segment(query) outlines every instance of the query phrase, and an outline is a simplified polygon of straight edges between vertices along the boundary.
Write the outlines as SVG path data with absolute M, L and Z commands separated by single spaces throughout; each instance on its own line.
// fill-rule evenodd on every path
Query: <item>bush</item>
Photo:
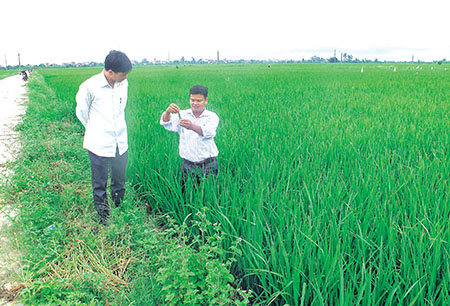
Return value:
M 164 231 L 164 243 L 166 247 L 160 258 L 161 267 L 158 271 L 156 278 L 161 288 L 163 298 L 168 306 L 175 305 L 247 305 L 251 293 L 235 288 L 231 285 L 236 281 L 230 271 L 231 264 L 236 260 L 232 257 L 224 262 L 220 259 L 225 257 L 225 250 L 221 247 L 225 237 L 219 224 L 211 224 L 205 217 L 205 209 L 197 214 L 198 220 L 193 221 L 192 226 L 201 233 L 193 237 L 189 236 L 186 222 L 179 226 L 169 219 L 170 228 Z M 230 249 L 235 255 L 238 251 L 236 243 Z

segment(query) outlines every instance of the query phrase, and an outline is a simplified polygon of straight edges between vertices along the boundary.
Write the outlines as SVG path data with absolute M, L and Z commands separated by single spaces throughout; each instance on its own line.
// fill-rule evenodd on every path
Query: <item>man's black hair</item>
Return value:
M 204 86 L 200 85 L 194 85 L 190 90 L 190 94 L 200 94 L 204 96 L 204 98 L 207 98 L 208 94 L 208 88 Z
M 111 70 L 116 73 L 122 72 L 123 73 L 127 73 L 132 70 L 132 66 L 131 62 L 125 53 L 124 53 L 120 51 L 113 50 L 106 56 L 105 61 L 105 69 L 106 71 Z

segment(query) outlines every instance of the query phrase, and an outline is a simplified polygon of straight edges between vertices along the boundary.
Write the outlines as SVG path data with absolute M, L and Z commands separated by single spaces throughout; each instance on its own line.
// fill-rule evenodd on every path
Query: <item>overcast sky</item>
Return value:
M 450 5 L 447 0 L 342 0 L 296 0 L 229 0 L 225 1 L 205 0 L 160 0 L 156 1 L 120 0 L 80 0 L 74 1 L 52 0 L 0 0 L 0 65 L 5 66 L 5 57 L 9 65 L 17 65 L 20 51 L 22 64 L 30 64 L 90 61 L 102 62 L 110 49 L 117 49 L 127 53 L 130 58 L 139 61 L 143 59 L 176 60 L 183 56 L 187 59 L 195 58 L 214 59 L 219 49 L 221 59 L 308 59 L 313 55 L 329 58 L 336 52 L 338 57 L 345 52 L 359 59 L 370 59 L 408 61 L 412 59 L 425 61 L 450 59 L 450 19 L 448 15 Z

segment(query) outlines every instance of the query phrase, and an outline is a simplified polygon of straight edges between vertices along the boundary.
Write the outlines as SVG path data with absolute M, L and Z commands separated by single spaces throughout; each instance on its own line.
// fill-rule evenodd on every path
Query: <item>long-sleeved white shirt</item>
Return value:
M 127 129 L 125 118 L 125 109 L 127 101 L 128 81 L 116 82 L 114 88 L 110 86 L 104 74 L 104 70 L 101 73 L 93 76 L 81 84 L 76 95 L 76 114 L 78 118 L 85 127 L 85 133 L 83 147 L 95 154 L 104 157 L 114 157 L 116 153 L 116 148 L 118 147 L 120 156 L 128 150 Z
M 219 117 L 213 112 L 205 109 L 201 115 L 197 118 L 194 115 L 191 109 L 181 110 L 179 113 L 182 119 L 189 119 L 192 123 L 201 127 L 204 136 L 202 136 L 195 132 L 182 127 L 179 124 L 180 119 L 177 114 L 170 114 L 170 119 L 167 123 L 163 121 L 163 115 L 161 116 L 160 123 L 162 125 L 169 131 L 177 132 L 180 136 L 179 149 L 179 154 L 181 158 L 194 162 L 200 162 L 211 157 L 217 157 L 219 152 L 214 140 L 216 133 L 216 129 L 219 123 Z

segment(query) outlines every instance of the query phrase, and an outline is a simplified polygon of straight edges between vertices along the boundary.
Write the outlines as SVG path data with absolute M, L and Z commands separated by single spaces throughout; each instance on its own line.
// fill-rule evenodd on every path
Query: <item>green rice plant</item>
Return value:
M 264 65 L 243 66 L 188 66 L 178 70 L 171 67 L 136 68 L 130 76 L 130 101 L 128 113 L 131 147 L 136 151 L 129 170 L 152 206 L 175 215 L 180 222 L 190 214 L 195 214 L 204 202 L 209 207 L 208 218 L 213 222 L 219 221 L 229 234 L 243 239 L 242 256 L 236 266 L 236 273 L 244 275 L 262 303 L 278 305 L 336 305 L 361 304 L 365 305 L 404 304 L 442 304 L 448 300 L 449 256 L 444 247 L 449 237 L 447 180 L 448 166 L 448 92 L 442 84 L 449 75 L 444 69 L 425 69 L 418 72 L 409 65 L 401 65 L 395 73 L 385 65 L 366 65 L 362 74 L 358 65 L 275 65 L 269 70 Z M 182 203 L 179 187 L 179 158 L 177 154 L 178 135 L 167 134 L 159 125 L 159 118 L 167 104 L 174 102 L 188 109 L 188 89 L 197 82 L 210 87 L 209 107 L 217 113 L 221 119 L 216 138 L 219 149 L 220 172 L 217 181 L 206 184 L 199 194 L 187 203 Z
M 445 65 L 416 69 L 416 65 L 400 64 L 394 73 L 391 64 L 364 64 L 364 74 L 359 64 L 275 64 L 269 69 L 264 65 L 218 65 L 134 67 L 129 76 L 129 98 L 126 112 L 130 147 L 128 175 L 140 198 L 153 210 L 169 214 L 180 224 L 206 207 L 205 218 L 212 223 L 220 223 L 228 238 L 222 244 L 226 250 L 235 238 L 243 241 L 238 245 L 242 254 L 231 267 L 235 275 L 254 291 L 253 305 L 449 305 L 450 263 L 448 243 L 450 237 L 448 180 L 449 166 L 449 91 L 446 85 L 449 75 Z M 188 90 L 194 84 L 202 84 L 210 88 L 208 108 L 216 112 L 221 119 L 215 140 L 219 149 L 219 173 L 216 179 L 208 179 L 198 188 L 189 185 L 185 196 L 181 191 L 177 135 L 164 130 L 159 124 L 160 115 L 169 103 L 176 103 L 182 108 L 189 108 Z M 77 86 L 95 71 L 88 69 L 41 71 L 59 99 L 66 102 L 64 113 L 74 110 Z M 144 275 L 152 269 L 140 267 L 135 270 Z M 149 287 L 141 281 L 139 289 L 149 292 Z M 232 255 L 223 252 L 224 261 Z

